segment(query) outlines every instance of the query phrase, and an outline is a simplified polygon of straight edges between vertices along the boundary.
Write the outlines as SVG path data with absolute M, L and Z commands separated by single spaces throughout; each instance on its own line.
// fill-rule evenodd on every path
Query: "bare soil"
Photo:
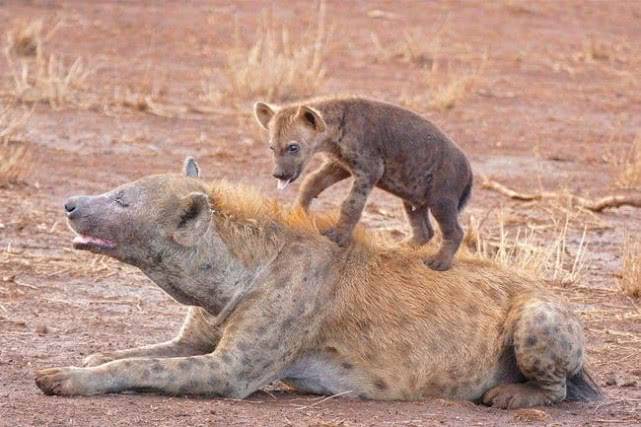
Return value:
M 185 311 L 134 269 L 103 258 L 72 251 L 61 205 L 68 195 L 106 191 L 116 185 L 147 174 L 179 170 L 185 155 L 197 156 L 206 177 L 245 181 L 285 201 L 292 201 L 297 186 L 278 194 L 270 177 L 271 157 L 251 117 L 251 103 L 230 102 L 205 113 L 187 107 L 199 102 L 205 70 L 219 70 L 237 24 L 246 39 L 252 38 L 260 10 L 267 10 L 292 26 L 292 37 L 315 20 L 310 2 L 126 2 L 106 0 L 91 2 L 0 2 L 0 28 L 6 28 L 20 18 L 63 22 L 46 47 L 69 61 L 79 56 L 98 66 L 86 90 L 92 106 L 55 109 L 36 104 L 24 137 L 33 144 L 35 163 L 26 183 L 0 189 L 0 426 L 52 425 L 261 425 L 330 426 L 547 424 L 552 425 L 641 425 L 641 303 L 624 296 L 618 285 L 624 231 L 641 232 L 641 212 L 627 207 L 598 214 L 573 213 L 568 252 L 576 252 L 583 228 L 587 226 L 587 271 L 576 284 L 549 284 L 572 301 L 585 323 L 590 367 L 608 399 L 593 403 L 565 403 L 536 411 L 505 411 L 454 401 L 379 402 L 301 395 L 276 385 L 243 401 L 130 394 L 80 398 L 45 397 L 33 383 L 34 369 L 79 364 L 83 356 L 93 352 L 142 345 L 172 338 Z M 451 110 L 418 109 L 445 130 L 469 153 L 477 176 L 487 175 L 521 189 L 565 189 L 584 195 L 612 194 L 617 171 L 612 159 L 624 154 L 641 127 L 641 2 L 520 2 L 508 0 L 456 2 L 327 2 L 328 21 L 334 28 L 325 58 L 328 78 L 322 93 L 350 92 L 402 103 L 403 95 L 425 92 L 421 66 L 398 57 L 382 58 L 372 42 L 371 32 L 387 47 L 403 39 L 404 30 L 417 29 L 425 32 L 418 49 L 442 26 L 440 56 L 446 63 L 472 67 L 487 57 L 475 88 Z M 502 206 L 532 228 L 552 223 L 562 209 L 512 201 L 477 186 L 464 216 L 481 218 Z M 150 80 L 160 87 L 159 102 L 184 108 L 170 118 L 128 108 L 106 109 L 115 87 L 142 88 Z M 399 200 L 376 190 L 363 220 L 373 228 L 406 231 Z M 324 193 L 315 206 L 329 208 L 341 202 L 346 186 Z M 5 92 L 11 85 L 7 63 L 0 61 L 0 75 Z

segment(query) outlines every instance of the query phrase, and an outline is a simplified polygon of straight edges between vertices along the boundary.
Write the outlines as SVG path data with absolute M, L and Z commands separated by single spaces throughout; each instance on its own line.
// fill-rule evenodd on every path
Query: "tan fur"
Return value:
M 443 273 L 425 269 L 422 263 L 425 252 L 391 247 L 363 229 L 357 232 L 354 244 L 342 250 L 317 234 L 332 223 L 332 217 L 307 216 L 301 209 L 290 210 L 243 187 L 218 182 L 208 185 L 196 179 L 168 175 L 144 178 L 117 191 L 162 194 L 140 212 L 163 210 L 165 224 L 148 224 L 157 233 L 172 230 L 172 223 L 184 221 L 183 213 L 172 216 L 170 207 L 201 190 L 211 199 L 212 217 L 208 232 L 175 255 L 164 250 L 163 260 L 149 263 L 151 249 L 139 248 L 140 257 L 128 254 L 128 262 L 138 266 L 173 297 L 193 304 L 178 338 L 159 345 L 89 356 L 83 368 L 62 368 L 40 371 L 36 379 L 38 387 L 51 394 L 93 394 L 146 388 L 173 394 L 210 394 L 242 398 L 278 378 L 303 391 L 324 394 L 344 393 L 348 396 L 373 399 L 417 399 L 432 397 L 478 400 L 499 407 L 517 407 L 547 404 L 563 400 L 575 384 L 585 385 L 583 335 L 580 324 L 562 300 L 531 281 L 472 257 L 461 257 L 454 268 Z M 110 213 L 103 207 L 91 223 L 98 226 Z M 109 198 L 109 194 L 83 202 L 84 209 Z M 196 221 L 201 213 L 191 212 L 188 219 Z M 72 221 L 74 229 L 83 228 Z

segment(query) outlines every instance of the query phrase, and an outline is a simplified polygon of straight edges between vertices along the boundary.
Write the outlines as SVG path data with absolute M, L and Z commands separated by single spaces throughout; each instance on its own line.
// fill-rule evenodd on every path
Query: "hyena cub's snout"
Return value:
M 288 167 L 276 166 L 272 172 L 272 176 L 278 180 L 278 188 L 282 190 L 297 179 L 301 171 L 299 167 Z

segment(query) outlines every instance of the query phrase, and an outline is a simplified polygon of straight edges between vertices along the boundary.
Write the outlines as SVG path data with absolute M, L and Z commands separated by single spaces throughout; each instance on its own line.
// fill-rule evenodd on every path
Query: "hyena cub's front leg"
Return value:
M 347 246 L 351 239 L 353 231 L 360 218 L 368 197 L 370 193 L 382 175 L 382 169 L 379 173 L 354 173 L 354 181 L 348 197 L 342 203 L 339 219 L 335 227 L 323 232 L 324 235 L 341 247 Z
M 322 192 L 329 187 L 350 176 L 350 173 L 337 163 L 333 161 L 328 161 L 323 164 L 315 171 L 308 175 L 302 183 L 299 193 L 295 202 L 295 206 L 299 207 L 307 211 L 313 199 L 317 197 Z

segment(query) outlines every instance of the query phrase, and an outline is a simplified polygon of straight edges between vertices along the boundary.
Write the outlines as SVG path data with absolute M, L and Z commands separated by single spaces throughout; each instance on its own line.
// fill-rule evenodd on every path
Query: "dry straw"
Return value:
M 326 71 L 322 60 L 328 37 L 326 23 L 326 7 L 324 1 L 320 1 L 315 28 L 299 33 L 294 33 L 275 18 L 273 13 L 262 14 L 254 42 L 248 45 L 242 42 L 238 29 L 236 33 L 234 47 L 225 52 L 225 64 L 223 70 L 225 85 L 223 89 L 219 89 L 220 83 L 213 79 L 209 79 L 203 83 L 206 101 L 217 104 L 224 102 L 241 103 L 258 99 L 278 102 L 315 95 L 325 81 Z
M 620 282 L 623 292 L 627 295 L 636 298 L 641 298 L 641 239 L 626 235 L 624 240 L 622 257 L 623 261 L 623 267 L 621 275 Z
M 81 58 L 77 58 L 67 65 L 64 60 L 53 54 L 46 54 L 44 44 L 53 34 L 58 27 L 57 23 L 48 33 L 44 34 L 43 20 L 36 20 L 29 23 L 19 22 L 7 32 L 5 43 L 5 54 L 11 75 L 12 87 L 11 94 L 15 101 L 28 104 L 45 103 L 54 108 L 59 108 L 65 104 L 81 105 L 83 101 L 78 93 L 83 87 L 88 77 L 92 74 L 93 70 L 87 67 Z
M 8 107 L 0 107 L 0 187 L 2 187 L 20 182 L 28 174 L 31 164 L 31 155 L 30 146 L 24 141 L 19 138 L 19 134 L 23 129 L 30 115 L 30 112 L 17 112 L 12 110 Z
M 573 253 L 571 254 L 568 240 L 569 226 L 569 216 L 563 222 L 554 227 L 552 237 L 536 230 L 523 227 L 518 227 L 508 230 L 506 223 L 506 213 L 502 210 L 497 213 L 496 221 L 498 225 L 492 231 L 481 232 L 482 223 L 471 216 L 465 240 L 466 246 L 480 258 L 492 261 L 500 266 L 521 272 L 534 277 L 538 277 L 564 284 L 576 283 L 583 276 L 586 266 L 586 236 L 587 230 L 584 229 Z

